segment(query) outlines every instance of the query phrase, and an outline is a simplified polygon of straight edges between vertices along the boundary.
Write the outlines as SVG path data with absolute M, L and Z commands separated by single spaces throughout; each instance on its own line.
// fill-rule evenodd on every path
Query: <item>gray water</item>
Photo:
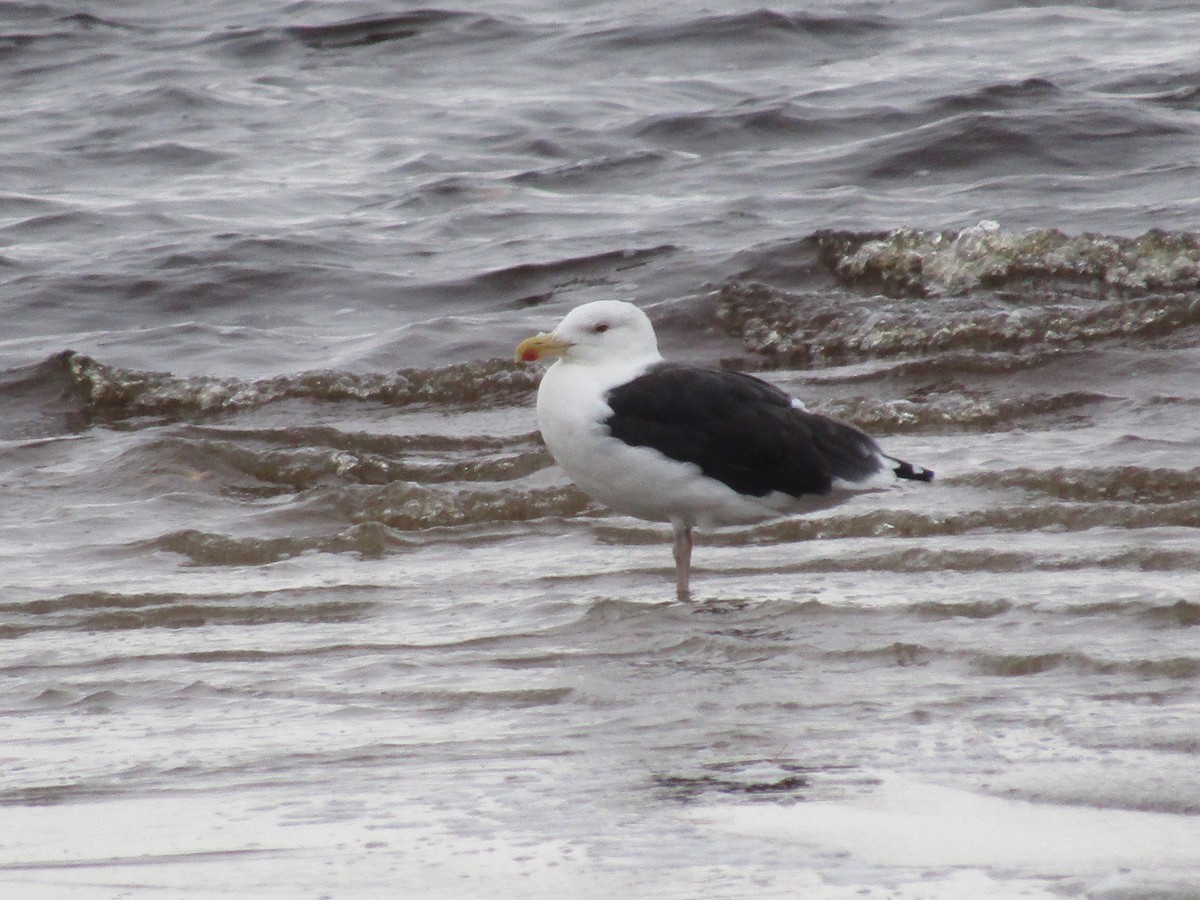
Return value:
M 1190 3 L 833 2 L 758 10 L 690 3 L 535 5 L 525 0 L 476 10 L 375 3 L 0 3 L 0 667 L 4 681 L 0 780 L 0 887 L 12 897 L 1191 897 L 1200 895 L 1200 597 L 1200 452 L 1199 14 Z M 607 296 L 633 300 L 651 313 L 667 355 L 756 371 L 940 476 L 807 517 L 698 535 L 691 605 L 674 602 L 668 529 L 607 513 L 568 483 L 539 442 L 532 407 L 539 370 L 511 362 L 512 346 L 579 303 Z

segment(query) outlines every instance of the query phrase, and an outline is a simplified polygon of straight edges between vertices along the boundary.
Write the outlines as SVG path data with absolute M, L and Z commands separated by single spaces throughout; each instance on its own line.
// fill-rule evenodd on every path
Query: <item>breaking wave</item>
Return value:
M 537 373 L 502 359 L 463 363 L 435 369 L 405 369 L 388 373 L 357 374 L 333 371 L 316 371 L 249 381 L 211 376 L 185 376 L 109 366 L 78 352 L 66 351 L 54 358 L 67 380 L 67 390 L 82 401 L 87 412 L 96 421 L 115 421 L 143 417 L 170 421 L 243 410 L 291 399 L 308 399 L 322 402 L 371 401 L 400 406 L 422 403 L 462 407 L 487 402 L 513 401 L 527 397 L 537 385 Z
M 1157 339 L 1200 324 L 1200 233 L 1151 231 L 1137 238 L 1086 234 L 1073 237 L 1051 228 L 1007 233 L 990 221 L 957 233 L 902 229 L 888 233 L 819 232 L 809 240 L 817 265 L 833 277 L 834 288 L 799 292 L 741 277 L 730 280 L 717 291 L 717 316 L 727 332 L 741 340 L 746 350 L 782 364 L 818 366 L 881 358 L 932 356 L 949 366 L 982 366 L 996 370 L 1035 363 L 1049 355 L 1112 340 Z M 994 354 L 990 359 L 972 363 L 976 354 Z

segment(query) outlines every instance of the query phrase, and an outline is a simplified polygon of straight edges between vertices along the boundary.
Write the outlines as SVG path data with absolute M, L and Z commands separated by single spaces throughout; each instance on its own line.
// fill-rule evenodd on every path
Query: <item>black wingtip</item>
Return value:
M 931 470 L 916 466 L 904 461 L 894 460 L 898 463 L 894 469 L 896 476 L 901 479 L 925 482 L 931 482 L 934 478 L 935 473 Z

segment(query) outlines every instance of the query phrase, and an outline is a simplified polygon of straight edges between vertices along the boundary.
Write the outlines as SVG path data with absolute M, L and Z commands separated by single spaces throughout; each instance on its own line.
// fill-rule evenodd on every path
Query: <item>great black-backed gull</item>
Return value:
M 517 346 L 516 359 L 529 362 L 548 357 L 558 358 L 542 378 L 537 397 L 537 416 L 541 434 L 554 459 L 580 488 L 617 512 L 673 525 L 678 598 L 688 599 L 693 528 L 748 523 L 834 505 L 854 492 L 882 488 L 901 479 L 930 482 L 934 473 L 884 453 L 871 437 L 853 426 L 807 411 L 802 403 L 767 382 L 745 374 L 668 362 L 661 357 L 652 323 L 638 307 L 624 301 L 596 301 L 573 309 L 553 331 L 528 338 Z

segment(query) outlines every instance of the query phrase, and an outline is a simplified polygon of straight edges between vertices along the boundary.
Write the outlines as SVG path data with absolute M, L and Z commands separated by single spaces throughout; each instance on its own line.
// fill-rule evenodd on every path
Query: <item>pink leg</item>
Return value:
M 674 540 L 673 553 L 676 565 L 677 585 L 677 600 L 686 601 L 690 600 L 689 580 L 690 572 L 690 562 L 693 545 L 692 530 L 690 526 L 677 523 L 674 527 Z

